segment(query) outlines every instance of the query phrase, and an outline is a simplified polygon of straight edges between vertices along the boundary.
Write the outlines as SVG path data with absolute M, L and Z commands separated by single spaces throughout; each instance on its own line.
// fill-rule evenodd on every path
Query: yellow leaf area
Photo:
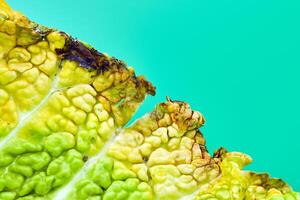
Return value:
M 241 169 L 252 160 L 245 154 L 225 151 L 222 147 L 211 156 L 207 151 L 204 137 L 199 129 L 205 121 L 201 113 L 192 110 L 186 102 L 168 100 L 159 104 L 150 112 L 130 125 L 126 126 L 146 96 L 155 94 L 155 87 L 142 76 L 136 76 L 133 68 L 127 66 L 124 62 L 100 52 L 63 32 L 44 27 L 31 21 L 21 14 L 12 10 L 4 1 L 0 0 L 0 200 L 65 200 L 173 200 L 180 199 L 207 200 L 251 199 L 282 200 L 296 200 L 300 198 L 286 183 L 279 179 L 270 178 L 267 174 L 257 174 Z

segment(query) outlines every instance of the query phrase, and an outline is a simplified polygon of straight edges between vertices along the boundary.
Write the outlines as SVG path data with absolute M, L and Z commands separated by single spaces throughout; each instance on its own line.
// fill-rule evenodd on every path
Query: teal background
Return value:
M 207 122 L 202 130 L 207 140 L 207 144 L 211 152 L 222 146 L 232 151 L 241 151 L 253 156 L 254 162 L 247 168 L 262 172 L 266 171 L 289 182 L 295 190 L 300 191 L 300 177 L 299 173 L 300 155 L 300 97 L 299 93 L 300 79 L 300 25 L 300 2 L 296 0 L 194 0 L 87 0 L 83 1 L 61 0 L 7 0 L 11 5 L 39 23 L 65 31 L 103 51 L 124 60 L 130 65 L 135 66 L 137 74 L 143 74 L 157 86 L 157 96 L 147 98 L 135 118 L 151 110 L 156 103 L 164 101 L 166 94 L 173 99 L 188 101 L 194 109 L 201 111 L 205 115 Z

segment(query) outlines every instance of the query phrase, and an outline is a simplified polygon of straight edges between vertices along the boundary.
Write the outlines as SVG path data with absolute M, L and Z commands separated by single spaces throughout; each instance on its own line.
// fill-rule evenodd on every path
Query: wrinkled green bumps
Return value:
M 72 176 L 73 175 L 82 167 L 84 163 L 81 154 L 75 150 L 70 150 L 63 156 L 61 156 L 52 161 L 47 169 L 47 175 L 52 175 L 56 178 L 53 184 L 54 187 L 60 186 L 64 184 L 69 181 Z
M 75 150 L 70 150 L 64 154 L 53 160 L 49 153 L 42 151 L 42 147 L 39 145 L 35 145 L 23 140 L 14 140 L 10 143 L 18 146 L 6 146 L 3 153 L 1 151 L 1 167 L 7 167 L 7 171 L 2 171 L 0 179 L 0 191 L 18 191 L 13 193 L 21 196 L 27 195 L 33 192 L 38 195 L 46 195 L 55 187 L 59 186 L 67 182 L 73 174 L 75 174 L 83 165 L 82 155 Z M 48 172 L 43 172 L 46 168 Z M 58 138 L 54 138 L 55 141 Z
M 1 188 L 2 190 L 7 189 L 10 190 L 14 190 L 19 189 L 22 185 L 24 181 L 24 177 L 22 175 L 10 172 L 8 172 L 3 175 L 2 174 L 1 180 L 3 180 L 4 181 L 0 181 L 0 182 L 4 182 L 3 187 L 3 189 Z
M 42 151 L 42 147 L 43 148 L 41 144 L 34 144 L 25 140 L 21 139 L 12 139 L 4 148 L 4 152 L 14 155 L 18 155 L 26 153 Z
M 10 165 L 9 168 L 10 171 L 20 174 L 24 176 L 29 177 L 33 175 L 33 171 L 31 167 L 22 165 L 20 165 L 13 163 L 15 164 Z
M 30 195 L 23 197 L 19 197 L 18 200 L 52 200 L 50 198 L 42 196 L 43 197 L 31 195 Z
M 90 177 L 92 181 L 101 187 L 105 189 L 106 189 L 111 185 L 112 181 L 112 176 L 111 178 L 114 163 L 112 159 L 108 158 L 102 158 L 98 163 L 94 165 L 88 173 L 88 177 Z
M 45 139 L 45 145 L 44 143 L 45 148 L 51 155 L 55 157 L 59 155 L 66 150 L 71 149 L 75 144 L 75 140 L 73 135 L 69 133 L 65 132 L 60 132 L 62 133 L 56 133 L 52 134 Z
M 81 189 L 78 191 L 76 199 L 81 199 L 83 200 L 89 198 L 91 196 L 95 196 L 103 194 L 103 191 L 101 187 L 92 181 L 91 181 L 87 179 L 83 179 L 85 180 L 81 180 L 77 185 L 78 189 L 79 188 Z M 99 196 L 100 198 L 101 200 L 101 196 Z
M 53 176 L 47 176 L 46 173 L 42 172 L 38 173 L 32 177 L 26 180 L 22 188 L 19 192 L 19 195 L 22 196 L 29 194 L 30 192 L 34 190 L 35 193 L 39 195 L 45 195 L 51 190 L 55 177 Z
M 51 160 L 51 156 L 46 152 L 36 152 L 38 153 L 26 154 L 21 156 L 16 159 L 16 163 L 22 165 L 30 166 L 32 169 L 37 170 L 37 171 L 42 169 L 48 165 L 48 164 Z
M 82 130 L 78 132 L 78 136 L 76 146 L 77 144 L 76 149 L 77 149 L 82 152 L 84 152 L 88 151 L 93 140 L 97 140 L 98 139 L 97 134 L 98 133 L 94 130 L 90 131 Z
M 1 192 L 0 195 L 0 199 L 5 200 L 11 200 L 15 199 L 16 195 L 16 193 L 14 192 Z
M 14 157 L 6 153 L 1 152 L 0 155 L 0 167 L 3 167 L 8 165 L 13 162 L 14 158 Z
M 117 181 L 113 182 L 111 186 L 108 189 L 103 196 L 103 200 L 111 200 L 115 199 L 120 200 L 126 199 L 131 200 L 138 200 L 140 199 L 149 200 L 153 199 L 151 188 L 149 185 L 144 182 L 139 183 L 141 182 L 137 179 L 133 179 L 131 178 L 124 181 Z
M 152 189 L 148 184 L 144 182 L 140 182 L 138 178 L 132 178 L 136 176 L 133 172 L 127 169 L 125 165 L 112 159 L 108 157 L 103 157 L 96 163 L 91 167 L 87 173 L 87 177 L 82 179 L 75 184 L 76 189 L 69 197 L 69 199 L 86 199 L 89 197 L 97 198 L 95 196 L 100 199 L 131 199 L 153 199 Z

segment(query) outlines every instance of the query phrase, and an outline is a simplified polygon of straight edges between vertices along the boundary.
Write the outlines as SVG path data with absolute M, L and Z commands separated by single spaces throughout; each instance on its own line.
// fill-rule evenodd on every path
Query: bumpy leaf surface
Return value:
M 62 32 L 41 26 L 29 20 L 21 14 L 12 10 L 4 1 L 0 0 L 0 200 L 45 200 L 49 199 L 64 200 L 150 200 L 158 199 L 163 200 L 186 199 L 202 200 L 206 199 L 215 200 L 244 199 L 295 200 L 300 198 L 286 183 L 279 179 L 270 178 L 267 174 L 257 174 L 241 169 L 252 160 L 245 154 L 227 151 L 221 147 L 211 157 L 206 149 L 204 137 L 199 129 L 204 123 L 204 117 L 198 112 L 193 110 L 184 102 L 169 100 L 157 105 L 153 111 L 139 119 L 128 128 L 124 128 L 147 94 L 155 95 L 155 88 L 141 76 L 136 76 L 134 70 L 121 61 L 102 53 Z

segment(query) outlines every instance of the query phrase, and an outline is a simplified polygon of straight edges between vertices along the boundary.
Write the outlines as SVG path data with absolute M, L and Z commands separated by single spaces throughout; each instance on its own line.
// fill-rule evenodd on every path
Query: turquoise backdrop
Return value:
M 289 182 L 295 190 L 300 191 L 300 36 L 300 0 L 154 0 L 42 0 L 7 0 L 11 5 L 39 23 L 63 30 L 105 52 L 124 60 L 130 65 L 135 66 L 137 74 L 143 74 L 157 86 L 157 96 L 147 98 L 135 117 L 136 118 L 151 110 L 156 103 L 163 101 L 168 94 L 172 99 L 188 101 L 194 109 L 201 111 L 205 115 L 207 123 L 202 129 L 211 153 L 222 145 L 232 151 L 242 151 L 252 156 L 255 160 L 247 169 L 263 172 L 266 171 Z

